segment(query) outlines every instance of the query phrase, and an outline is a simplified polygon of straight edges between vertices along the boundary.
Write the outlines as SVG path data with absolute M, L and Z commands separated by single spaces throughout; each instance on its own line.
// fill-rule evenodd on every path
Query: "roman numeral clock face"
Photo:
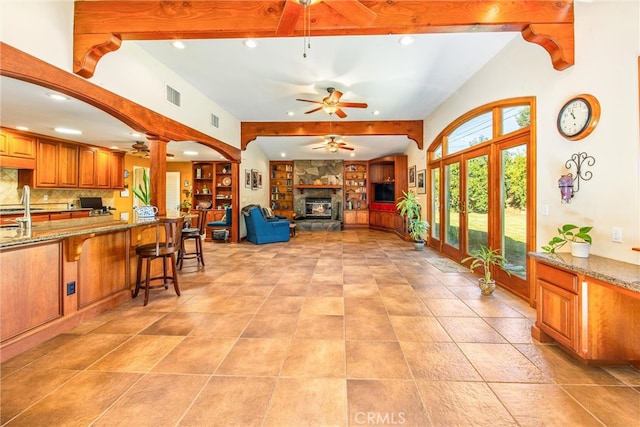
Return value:
M 579 140 L 589 135 L 594 129 L 598 122 L 600 115 L 600 105 L 596 98 L 590 95 L 581 95 L 567 101 L 561 109 L 558 116 L 557 125 L 558 130 L 562 136 L 569 140 Z

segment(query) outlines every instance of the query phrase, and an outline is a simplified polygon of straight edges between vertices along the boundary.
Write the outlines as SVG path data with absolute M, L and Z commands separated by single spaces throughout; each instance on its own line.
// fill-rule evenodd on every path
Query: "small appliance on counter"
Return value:
M 102 197 L 79 197 L 80 204 L 80 208 L 84 209 L 91 208 L 90 216 L 111 215 L 108 208 L 105 206 L 103 206 Z

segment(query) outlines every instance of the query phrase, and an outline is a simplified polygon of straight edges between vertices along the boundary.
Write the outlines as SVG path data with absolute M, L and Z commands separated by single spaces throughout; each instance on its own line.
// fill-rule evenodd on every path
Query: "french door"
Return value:
M 482 246 L 498 249 L 507 258 L 509 274 L 497 268 L 493 273 L 498 282 L 524 297 L 530 296 L 526 279 L 526 258 L 528 231 L 530 227 L 528 215 L 529 209 L 527 177 L 527 148 L 528 134 L 498 141 L 451 156 L 431 165 L 429 169 L 430 183 L 430 194 L 431 244 L 453 259 L 460 261 Z

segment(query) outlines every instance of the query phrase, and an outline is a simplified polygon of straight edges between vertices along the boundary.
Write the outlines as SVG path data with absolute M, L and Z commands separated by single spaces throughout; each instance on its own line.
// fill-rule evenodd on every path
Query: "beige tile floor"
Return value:
M 606 368 L 584 367 L 553 346 L 532 342 L 530 328 L 536 313 L 524 302 L 499 288 L 492 297 L 481 297 L 473 276 L 466 272 L 443 272 L 428 261 L 439 254 L 413 251 L 412 245 L 386 233 L 361 230 L 338 232 L 300 232 L 291 242 L 257 246 L 252 244 L 206 244 L 206 267 L 197 268 L 193 260 L 186 262 L 181 275 L 182 297 L 177 297 L 171 289 L 152 292 L 148 307 L 142 307 L 142 296 L 86 322 L 80 326 L 2 364 L 1 388 L 1 425 L 44 426 L 237 426 L 498 426 L 504 425 L 543 426 L 640 426 L 640 371 L 627 367 Z

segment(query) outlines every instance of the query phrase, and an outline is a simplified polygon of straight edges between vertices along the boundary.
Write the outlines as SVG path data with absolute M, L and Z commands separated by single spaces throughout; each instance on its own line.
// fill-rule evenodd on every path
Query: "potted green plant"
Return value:
M 483 245 L 478 249 L 470 251 L 472 255 L 462 260 L 463 263 L 471 261 L 469 268 L 474 273 L 476 268 L 480 267 L 483 277 L 479 278 L 479 285 L 482 295 L 491 295 L 495 289 L 495 280 L 493 280 L 491 270 L 492 266 L 496 266 L 504 270 L 509 275 L 511 274 L 506 268 L 507 259 L 502 255 L 499 254 L 499 249 L 492 249 Z
M 565 224 L 557 229 L 558 235 L 552 238 L 547 245 L 542 246 L 543 251 L 552 254 L 556 253 L 557 250 L 563 247 L 566 243 L 570 243 L 571 249 L 571 254 L 576 257 L 587 258 L 589 255 L 590 246 L 592 242 L 592 238 L 589 232 L 594 228 L 591 226 L 580 227 L 572 224 Z
M 132 190 L 135 196 L 143 205 L 135 208 L 134 209 L 140 218 L 154 217 L 158 211 L 157 207 L 151 205 L 151 200 L 150 183 L 148 175 L 146 169 L 143 169 L 142 179 L 142 183 L 138 184 L 138 188 L 133 188 Z
M 417 250 L 422 250 L 424 247 L 424 237 L 429 227 L 429 223 L 427 221 L 421 220 L 421 214 L 422 206 L 416 194 L 411 189 L 407 192 L 403 191 L 403 195 L 396 204 L 396 208 L 399 211 L 400 215 L 406 218 L 408 223 L 408 231 L 414 242 Z
M 414 241 L 414 246 L 416 250 L 421 251 L 424 249 L 425 241 L 425 236 L 428 230 L 430 225 L 427 221 L 418 219 L 414 219 L 410 221 L 409 229 L 409 233 Z

